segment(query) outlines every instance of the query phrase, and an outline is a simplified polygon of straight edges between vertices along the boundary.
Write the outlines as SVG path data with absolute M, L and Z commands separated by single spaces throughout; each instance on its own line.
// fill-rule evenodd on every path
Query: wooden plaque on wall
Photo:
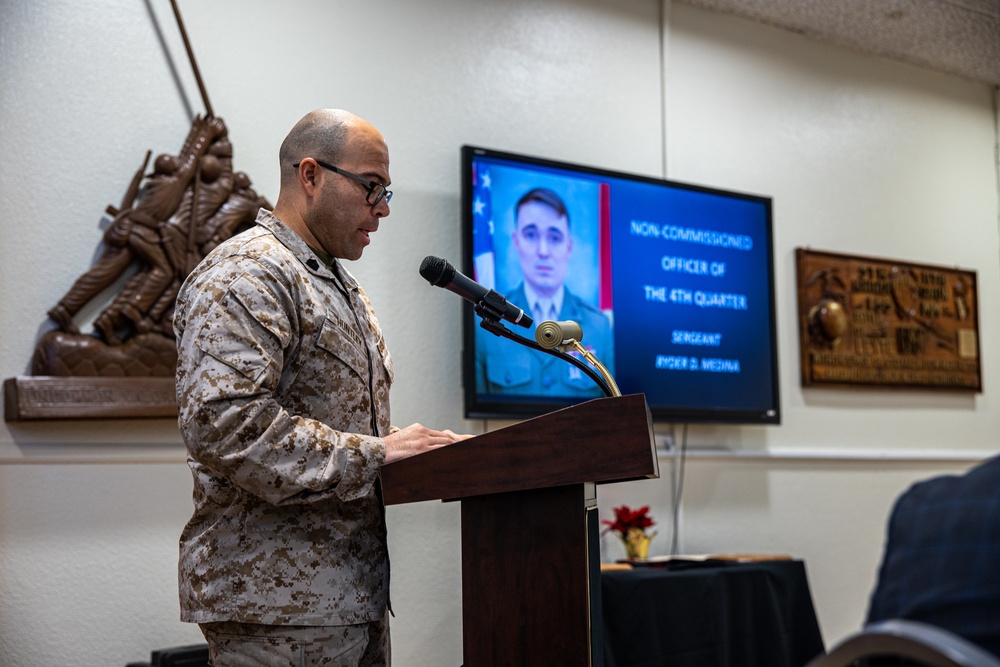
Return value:
M 982 391 L 979 343 L 976 272 L 893 260 L 836 254 L 799 248 L 796 252 L 802 385 L 917 388 Z

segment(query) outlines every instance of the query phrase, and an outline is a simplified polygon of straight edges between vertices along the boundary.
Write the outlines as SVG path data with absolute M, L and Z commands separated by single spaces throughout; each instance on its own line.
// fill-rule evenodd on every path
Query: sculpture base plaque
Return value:
M 37 420 L 68 419 L 140 418 L 177 418 L 174 377 L 30 376 L 21 376 L 4 380 L 5 422 Z

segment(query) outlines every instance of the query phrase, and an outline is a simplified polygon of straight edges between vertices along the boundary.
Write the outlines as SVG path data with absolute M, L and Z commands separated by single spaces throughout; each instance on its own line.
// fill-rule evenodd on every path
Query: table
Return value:
M 824 650 L 803 562 L 797 560 L 744 563 L 718 561 L 670 564 L 669 568 L 647 567 L 601 573 L 604 631 L 605 667 L 801 667 Z

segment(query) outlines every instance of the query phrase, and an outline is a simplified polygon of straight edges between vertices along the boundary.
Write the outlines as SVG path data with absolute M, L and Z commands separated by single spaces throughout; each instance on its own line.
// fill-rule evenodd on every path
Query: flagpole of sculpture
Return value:
M 171 4 L 182 40 L 201 96 L 206 110 L 207 117 L 212 118 L 214 115 L 213 110 L 190 43 L 184 23 L 177 4 L 176 0 L 171 0 Z
M 206 118 L 214 118 L 214 112 L 191 45 L 181 13 L 176 0 L 171 0 L 171 5 L 183 44 L 206 111 Z M 189 258 L 194 255 L 196 244 L 196 225 L 194 219 L 196 206 L 191 206 L 191 218 L 188 229 L 187 249 Z M 197 203 L 199 192 L 199 184 L 201 180 L 200 167 L 194 181 L 193 199 Z M 190 261 L 186 269 L 188 273 L 195 267 Z

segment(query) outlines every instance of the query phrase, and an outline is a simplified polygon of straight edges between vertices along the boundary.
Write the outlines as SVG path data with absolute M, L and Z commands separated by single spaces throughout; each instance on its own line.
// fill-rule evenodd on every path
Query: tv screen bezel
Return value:
M 780 386 L 776 315 L 774 254 L 773 201 L 771 197 L 618 171 L 471 145 L 462 145 L 461 150 L 461 184 L 462 272 L 471 278 L 475 276 L 473 250 L 473 203 L 472 162 L 476 157 L 509 161 L 514 163 L 624 180 L 739 199 L 763 204 L 765 210 L 768 314 L 771 385 L 770 407 L 766 409 L 698 408 L 649 405 L 651 414 L 656 422 L 779 425 L 781 420 Z M 490 395 L 487 399 L 477 394 L 475 347 L 479 317 L 475 314 L 471 303 L 463 301 L 463 329 L 462 372 L 464 417 L 471 419 L 516 419 L 533 417 L 588 400 L 560 397 L 549 400 L 534 397 Z M 509 327 L 521 336 L 525 332 L 518 327 Z

